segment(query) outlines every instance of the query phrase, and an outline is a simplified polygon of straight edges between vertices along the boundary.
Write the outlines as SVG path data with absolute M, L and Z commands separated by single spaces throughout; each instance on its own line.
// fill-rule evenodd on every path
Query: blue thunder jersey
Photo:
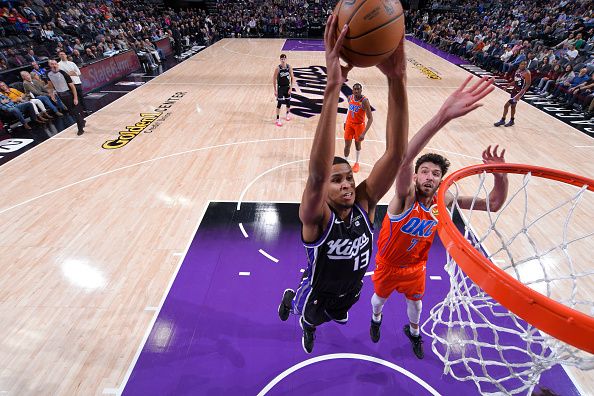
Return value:
M 370 261 L 373 243 L 373 229 L 366 212 L 356 203 L 351 212 L 349 224 L 344 222 L 332 211 L 331 217 L 326 230 L 320 238 L 313 243 L 304 243 L 307 255 L 308 265 L 295 299 L 298 306 L 303 306 L 312 290 L 317 294 L 326 294 L 340 296 L 349 292 L 360 286 Z

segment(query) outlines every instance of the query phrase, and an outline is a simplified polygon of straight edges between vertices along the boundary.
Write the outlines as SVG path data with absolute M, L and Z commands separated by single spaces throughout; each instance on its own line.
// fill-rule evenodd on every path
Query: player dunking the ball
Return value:
M 358 83 L 353 85 L 353 94 L 348 97 L 348 110 L 344 126 L 344 138 L 345 140 L 344 155 L 347 161 L 350 153 L 352 141 L 355 140 L 356 156 L 355 162 L 352 168 L 353 172 L 356 173 L 360 170 L 359 160 L 361 148 L 361 143 L 364 139 L 366 134 L 373 123 L 373 117 L 370 104 L 368 98 L 362 95 L 362 85 Z M 366 124 L 365 120 L 366 116 L 368 120 Z
M 423 297 L 425 289 L 426 265 L 429 250 L 434 238 L 439 215 L 436 209 L 436 192 L 450 164 L 448 160 L 440 155 L 432 153 L 423 155 L 414 162 L 415 158 L 432 138 L 447 122 L 470 112 L 480 106 L 477 102 L 493 91 L 492 80 L 482 79 L 467 90 L 464 89 L 472 77 L 469 77 L 446 101 L 440 110 L 409 142 L 405 156 L 397 176 L 395 186 L 396 193 L 390 202 L 380 232 L 376 257 L 376 267 L 372 277 L 375 292 L 371 300 L 373 313 L 371 322 L 370 335 L 373 342 L 379 342 L 383 305 L 394 290 L 405 295 L 409 324 L 404 326 L 404 332 L 411 342 L 414 354 L 421 360 L 424 356 L 419 326 Z M 484 199 L 478 199 L 473 202 L 473 197 L 459 197 L 457 201 L 461 209 L 469 209 L 499 211 L 507 196 L 508 183 L 506 174 L 494 174 L 495 184 L 489 195 L 489 203 Z M 490 145 L 482 154 L 483 162 L 488 164 L 505 162 L 504 157 L 505 149 L 498 155 L 498 145 L 492 152 Z M 453 196 L 447 193 L 447 205 L 451 204 Z
M 286 115 L 285 120 L 290 121 L 290 105 L 291 93 L 295 78 L 294 77 L 292 67 L 286 63 L 286 54 L 280 54 L 280 62 L 281 62 L 275 70 L 273 78 L 273 84 L 275 91 L 275 96 L 277 100 L 276 115 L 276 126 L 282 126 L 282 123 L 279 117 L 281 106 L 284 104 L 286 108 Z
M 325 36 L 327 79 L 322 109 L 312 145 L 309 166 L 309 173 L 299 209 L 299 216 L 302 223 L 302 240 L 306 252 L 308 264 L 296 293 L 290 289 L 285 290 L 277 312 L 281 320 L 286 321 L 291 313 L 299 315 L 302 329 L 302 345 L 307 354 L 313 351 L 316 327 L 326 322 L 333 321 L 343 324 L 347 323 L 349 309 L 358 301 L 364 275 L 370 261 L 373 242 L 373 223 L 376 204 L 392 185 L 403 156 L 408 134 L 408 108 L 405 84 L 406 80 L 404 50 L 402 41 L 397 51 L 377 67 L 387 76 L 389 89 L 388 108 L 389 115 L 386 128 L 386 150 L 375 164 L 367 179 L 356 186 L 351 167 L 345 159 L 335 156 L 335 133 L 339 94 L 352 66 L 342 67 L 339 60 L 339 52 L 348 29 L 345 25 L 337 38 L 337 17 L 331 14 L 326 25 Z

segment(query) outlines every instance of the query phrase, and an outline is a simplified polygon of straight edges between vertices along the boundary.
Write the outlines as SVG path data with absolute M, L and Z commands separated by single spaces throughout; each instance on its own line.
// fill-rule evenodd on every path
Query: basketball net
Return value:
M 453 174 L 441 185 L 453 195 L 453 201 L 443 214 L 445 192 L 441 194 L 440 221 L 449 220 L 457 211 L 462 216 L 462 224 L 446 226 L 440 223 L 439 233 L 448 251 L 446 269 L 450 279 L 450 289 L 445 299 L 430 310 L 430 316 L 422 326 L 423 333 L 432 338 L 432 350 L 444 364 L 444 372 L 461 381 L 473 381 L 481 394 L 500 395 L 531 394 L 542 373 L 558 363 L 586 370 L 594 369 L 594 355 L 548 334 L 529 323 L 539 319 L 523 313 L 521 317 L 509 311 L 521 312 L 515 305 L 507 301 L 504 306 L 484 291 L 479 283 L 492 292 L 502 287 L 526 286 L 541 294 L 543 300 L 552 300 L 551 304 L 561 303 L 567 311 L 574 312 L 587 322 L 594 319 L 594 266 L 591 252 L 579 263 L 572 255 L 575 246 L 590 251 L 594 245 L 593 204 L 591 189 L 594 185 L 570 184 L 564 179 L 508 168 L 506 163 L 501 169 L 490 165 L 475 166 L 475 171 L 459 175 L 457 182 Z M 491 276 L 475 277 L 476 284 L 462 269 L 469 271 L 473 261 L 461 258 L 444 238 L 446 231 L 459 233 L 468 243 L 468 249 L 488 259 L 489 265 L 503 271 L 512 278 L 506 285 L 498 285 Z M 489 195 L 487 172 L 521 173 L 508 176 L 510 186 L 507 201 L 498 212 L 472 210 L 478 198 L 486 198 L 488 207 Z M 556 202 L 545 209 L 531 190 L 544 191 L 544 182 L 564 188 L 566 192 L 557 194 L 549 192 L 546 199 Z M 556 239 L 551 241 L 546 230 L 538 229 L 553 219 L 559 228 Z M 553 324 L 572 334 L 573 319 L 565 320 L 554 316 Z M 458 201 L 461 196 L 472 196 L 472 190 L 474 195 L 470 210 L 461 210 Z M 582 211 L 589 216 L 586 227 L 576 224 L 574 217 Z M 469 180 L 470 190 L 465 184 L 461 187 L 463 177 Z M 594 339 L 590 339 L 590 352 L 594 347 Z M 466 176 L 474 174 L 479 175 L 478 180 Z M 539 303 L 531 299 L 530 304 L 536 307 Z M 517 168 L 522 165 L 510 165 Z

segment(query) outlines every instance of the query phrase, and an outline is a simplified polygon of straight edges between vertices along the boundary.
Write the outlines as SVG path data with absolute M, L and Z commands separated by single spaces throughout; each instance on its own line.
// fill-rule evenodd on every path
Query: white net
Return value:
M 455 183 L 448 191 L 455 197 L 447 215 L 461 214 L 460 231 L 470 243 L 493 263 L 520 282 L 552 299 L 589 316 L 594 316 L 594 266 L 591 252 L 594 240 L 594 200 L 586 186 L 579 188 L 556 181 L 525 175 L 509 175 L 510 188 L 507 201 L 499 212 L 460 209 L 458 198 L 462 196 L 474 196 L 471 207 L 480 198 L 489 199 L 489 178 L 483 173 L 477 178 L 464 178 Z M 511 312 L 489 296 L 464 273 L 449 254 L 445 270 L 450 276 L 450 289 L 445 299 L 431 309 L 429 317 L 422 327 L 423 332 L 432 338 L 432 350 L 445 364 L 444 372 L 461 381 L 473 380 L 481 394 L 492 395 L 530 394 L 544 371 L 559 363 L 587 370 L 594 368 L 594 355 L 578 349 L 540 331 Z

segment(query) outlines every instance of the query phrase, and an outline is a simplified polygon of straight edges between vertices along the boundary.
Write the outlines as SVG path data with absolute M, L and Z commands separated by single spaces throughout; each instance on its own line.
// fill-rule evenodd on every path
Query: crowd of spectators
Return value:
M 327 17 L 332 11 L 336 1 L 320 0 L 243 0 L 235 1 L 217 0 L 216 10 L 213 14 L 213 20 L 223 37 L 305 37 L 313 26 L 320 29 L 324 26 Z
M 162 60 L 152 54 L 156 49 L 153 42 L 168 36 L 181 53 L 184 38 L 190 37 L 198 42 L 207 42 L 212 37 L 206 22 L 206 12 L 202 9 L 192 9 L 177 11 L 144 1 L 118 0 L 103 2 L 92 2 L 65 0 L 46 2 L 42 0 L 23 0 L 25 1 L 8 3 L 13 6 L 0 8 L 0 70 L 22 67 L 35 61 L 39 63 L 51 58 L 56 58 L 59 51 L 64 51 L 74 63 L 80 66 L 129 49 L 134 50 L 152 66 L 156 65 Z
M 0 81 L 3 70 L 27 71 L 36 79 L 47 80 L 45 67 L 48 59 L 56 59 L 61 51 L 79 67 L 123 51 L 134 50 L 144 64 L 155 69 L 165 58 L 153 42 L 168 37 L 177 55 L 193 44 L 208 46 L 224 37 L 303 37 L 318 29 L 321 35 L 326 18 L 332 11 L 337 0 L 212 0 L 209 12 L 202 8 L 176 10 L 165 8 L 160 0 L 110 0 L 97 2 L 66 0 L 24 0 L 7 3 L 0 10 Z M 533 86 L 543 97 L 580 108 L 590 117 L 594 108 L 592 97 L 594 61 L 592 57 L 594 45 L 594 9 L 592 0 L 541 0 L 537 8 L 532 0 L 502 0 L 494 3 L 481 0 L 437 0 L 430 3 L 427 9 L 407 12 L 407 29 L 421 39 L 450 53 L 458 55 L 483 68 L 510 79 L 521 61 L 525 60 L 532 75 Z
M 25 128 L 29 127 L 27 122 L 23 122 L 23 114 L 38 122 L 48 119 L 49 114 L 39 108 L 31 84 L 25 84 L 22 71 L 29 73 L 34 81 L 47 82 L 48 60 L 65 56 L 78 67 L 129 50 L 134 50 L 143 64 L 155 70 L 164 59 L 164 54 L 154 45 L 155 41 L 165 38 L 170 40 L 177 55 L 192 43 L 209 44 L 216 39 L 216 30 L 203 9 L 172 10 L 163 8 L 162 2 L 123 0 L 100 2 L 65 0 L 52 1 L 36 0 L 13 1 L 0 8 L 0 81 L 11 82 L 10 88 L 22 94 L 12 96 L 0 94 L 0 116 L 4 119 L 18 119 Z M 47 106 L 54 114 L 59 113 L 52 99 L 52 106 Z
M 408 23 L 412 28 L 413 34 L 422 40 L 452 54 L 457 55 L 486 70 L 510 80 L 521 62 L 525 60 L 532 75 L 532 89 L 544 98 L 583 112 L 586 118 L 591 118 L 594 110 L 594 51 L 594 4 L 592 0 L 539 0 L 537 8 L 532 0 L 504 0 L 496 2 L 484 2 L 476 0 L 453 1 L 443 0 L 427 9 L 408 13 Z
M 317 27 L 321 33 L 327 16 L 335 4 L 334 0 L 266 0 L 211 1 L 210 12 L 203 8 L 192 8 L 177 10 L 166 8 L 160 0 L 109 0 L 105 1 L 43 0 L 19 0 L 0 4 L 0 81 L 11 81 L 10 88 L 23 93 L 19 98 L 4 96 L 0 108 L 0 116 L 10 114 L 22 121 L 21 113 L 29 113 L 32 120 L 42 121 L 47 112 L 41 111 L 31 84 L 23 85 L 25 72 L 36 82 L 47 82 L 47 64 L 49 59 L 57 59 L 61 54 L 79 67 L 128 50 L 134 50 L 145 66 L 155 69 L 164 61 L 164 55 L 153 42 L 165 38 L 169 38 L 177 56 L 193 44 L 207 46 L 224 37 L 306 37 L 311 29 Z M 36 105 L 25 104 L 31 102 Z

